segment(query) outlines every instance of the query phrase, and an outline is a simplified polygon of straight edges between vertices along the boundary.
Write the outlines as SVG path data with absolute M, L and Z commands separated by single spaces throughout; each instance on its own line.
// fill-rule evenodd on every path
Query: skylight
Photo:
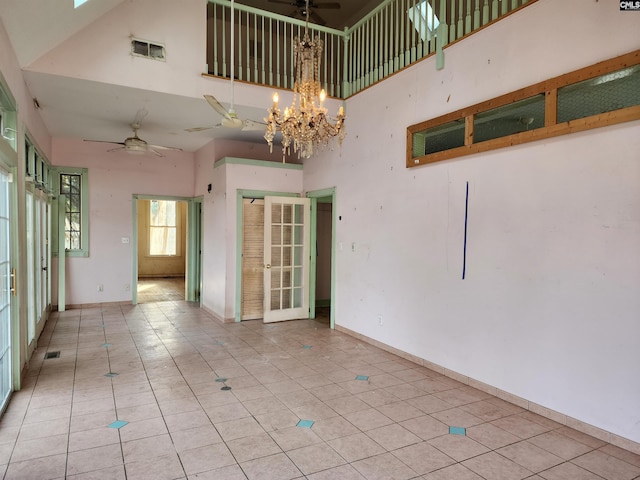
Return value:
M 436 35 L 436 30 L 440 23 L 431 6 L 427 0 L 423 0 L 415 6 L 408 9 L 407 13 L 410 20 L 423 41 L 427 41 Z
M 78 8 L 79 7 L 88 1 L 89 0 L 74 0 L 74 8 Z

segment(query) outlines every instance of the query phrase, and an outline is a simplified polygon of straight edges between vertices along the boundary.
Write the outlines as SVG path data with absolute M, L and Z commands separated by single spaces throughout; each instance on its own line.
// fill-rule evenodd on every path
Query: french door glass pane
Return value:
M 11 352 L 10 347 L 11 329 L 11 296 L 10 240 L 9 176 L 0 169 L 0 408 L 4 406 L 11 390 Z
M 27 305 L 28 333 L 28 342 L 35 338 L 35 326 L 36 322 L 35 301 L 36 297 L 35 292 L 35 288 L 36 284 L 34 276 L 35 262 L 34 258 L 35 252 L 35 238 L 34 197 L 31 192 L 27 192 L 26 199 L 26 213 L 27 229 L 26 227 L 27 239 L 27 284 L 28 300 Z

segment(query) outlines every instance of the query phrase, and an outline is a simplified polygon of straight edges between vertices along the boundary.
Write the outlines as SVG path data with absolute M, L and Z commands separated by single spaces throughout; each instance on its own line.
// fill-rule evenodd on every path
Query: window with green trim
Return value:
M 65 251 L 67 256 L 89 256 L 89 223 L 88 200 L 88 172 L 86 168 L 63 167 L 57 167 L 55 173 L 57 180 L 57 193 L 64 198 L 64 203 L 54 202 L 54 214 L 58 220 L 53 222 L 55 232 L 53 236 L 54 242 L 53 252 L 58 252 L 57 240 L 59 237 L 57 228 L 64 228 Z
M 16 122 L 17 118 L 16 111 L 15 102 L 8 89 L 0 72 L 0 141 L 4 141 L 8 143 L 13 150 L 17 150 L 17 141 Z

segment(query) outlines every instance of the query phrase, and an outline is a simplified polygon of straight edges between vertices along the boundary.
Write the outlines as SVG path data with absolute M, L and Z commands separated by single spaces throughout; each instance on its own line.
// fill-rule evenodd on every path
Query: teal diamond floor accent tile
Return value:
M 123 427 L 129 423 L 130 422 L 119 420 L 117 420 L 108 425 L 109 428 L 114 428 L 119 429 Z
M 224 345 L 224 342 L 220 341 L 217 341 L 213 344 L 221 346 L 222 345 Z
M 367 381 L 369 378 L 369 376 L 363 375 L 357 375 L 355 379 L 358 380 L 363 381 Z
M 107 348 L 105 347 L 109 347 L 113 345 L 110 343 L 105 343 L 100 346 Z
M 305 345 L 304 344 L 303 349 L 310 349 L 313 347 L 309 345 Z
M 119 375 L 119 373 L 114 372 L 110 372 L 104 375 L 106 377 L 111 377 L 109 378 L 115 377 Z
M 225 378 L 219 377 L 221 378 L 216 378 L 215 381 L 216 382 L 224 383 L 225 382 L 229 379 Z
M 450 426 L 449 429 L 449 433 L 455 435 L 461 435 L 466 436 L 466 429 L 467 428 Z
M 311 428 L 312 426 L 315 422 L 311 420 L 300 420 L 297 424 L 298 427 L 305 428 Z

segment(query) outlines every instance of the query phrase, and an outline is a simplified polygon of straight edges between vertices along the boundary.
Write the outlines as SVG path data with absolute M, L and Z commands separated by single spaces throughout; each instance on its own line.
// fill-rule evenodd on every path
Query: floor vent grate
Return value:
M 45 359 L 59 358 L 60 356 L 60 351 L 54 351 L 52 352 L 46 352 L 45 357 Z

